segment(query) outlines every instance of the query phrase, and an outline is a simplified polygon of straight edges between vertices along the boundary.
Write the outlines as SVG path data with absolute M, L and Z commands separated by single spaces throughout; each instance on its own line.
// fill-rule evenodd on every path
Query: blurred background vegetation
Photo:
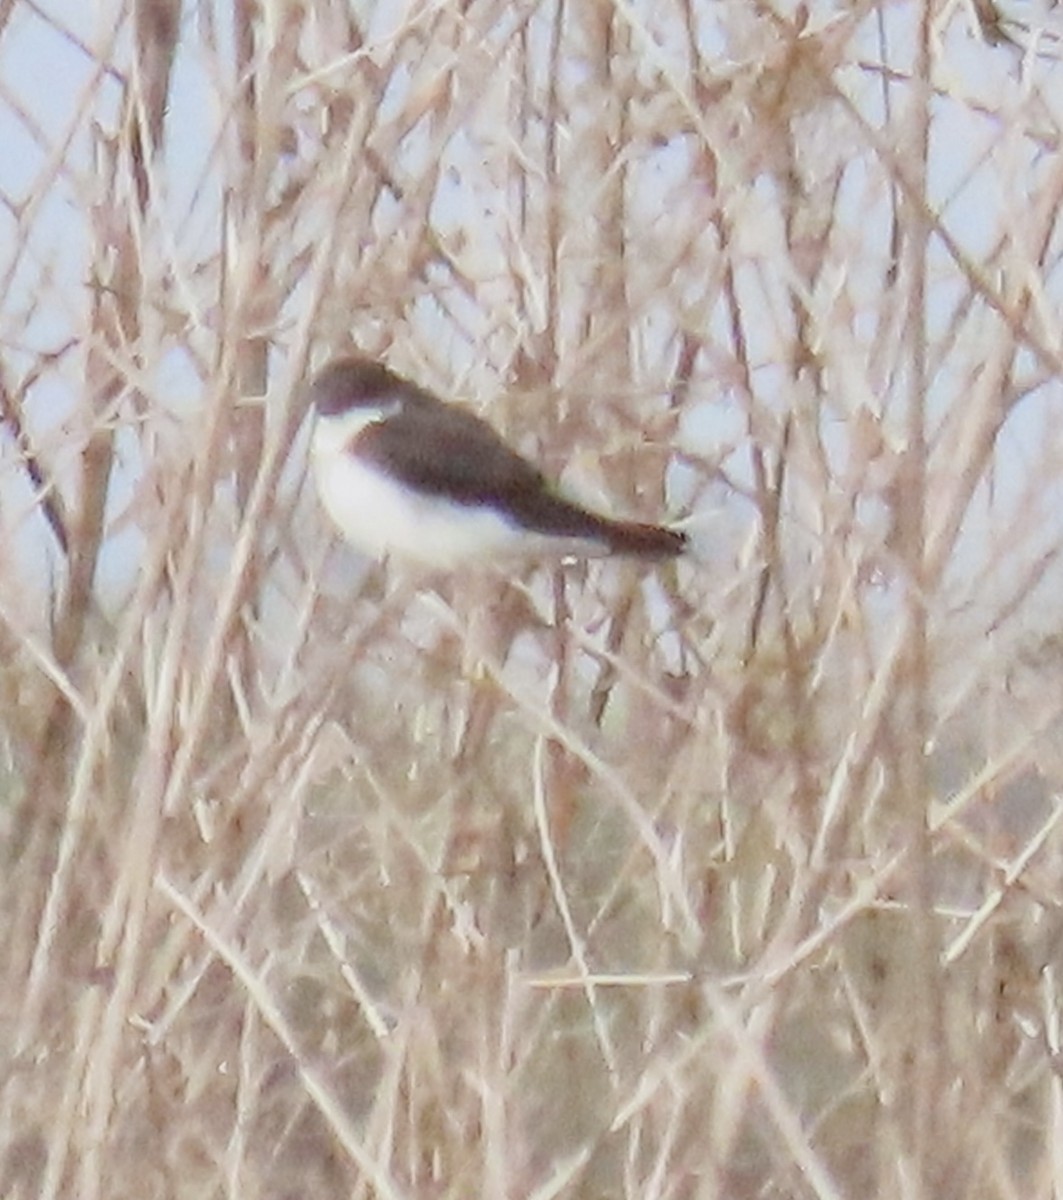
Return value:
M 1059 1074 L 1061 655 L 1061 19 L 1053 4 L 648 0 L 201 0 L 0 2 L 0 1197 L 36 1197 L 1030 1197 L 1063 1193 L 1063 1102 Z M 659 569 L 611 562 L 419 581 L 338 547 L 306 483 L 305 376 L 323 360 L 357 347 L 485 415 L 555 475 L 616 511 L 688 519 L 699 555 Z

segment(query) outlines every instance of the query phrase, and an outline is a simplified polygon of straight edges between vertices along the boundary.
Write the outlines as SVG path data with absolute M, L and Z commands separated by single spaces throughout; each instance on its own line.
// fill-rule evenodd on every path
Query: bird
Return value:
M 676 528 L 607 517 L 565 496 L 538 468 L 507 444 L 491 425 L 471 411 L 448 402 L 376 360 L 351 355 L 330 361 L 311 381 L 309 391 L 315 418 L 310 451 L 317 492 L 327 513 L 350 546 L 375 560 L 398 559 L 425 567 L 452 571 L 521 556 L 595 557 L 613 555 L 659 561 L 674 558 L 687 549 L 687 536 Z

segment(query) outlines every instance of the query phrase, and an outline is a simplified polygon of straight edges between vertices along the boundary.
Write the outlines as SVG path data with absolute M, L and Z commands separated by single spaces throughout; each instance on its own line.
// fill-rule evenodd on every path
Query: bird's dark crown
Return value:
M 408 387 L 408 383 L 381 363 L 356 357 L 350 357 L 336 360 L 325 366 L 311 384 L 311 396 L 317 412 L 324 416 L 338 415 L 361 406 L 378 404 L 389 394 Z

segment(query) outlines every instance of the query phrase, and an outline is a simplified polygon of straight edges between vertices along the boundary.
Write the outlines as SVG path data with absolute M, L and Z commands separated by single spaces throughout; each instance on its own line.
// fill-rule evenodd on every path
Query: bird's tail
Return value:
M 528 528 L 549 536 L 570 538 L 599 545 L 602 552 L 651 559 L 665 559 L 681 555 L 687 547 L 686 533 L 660 525 L 619 520 L 604 516 L 560 496 L 543 497 L 538 495 L 534 508 L 518 514 Z
M 607 525 L 606 535 L 610 552 L 649 559 L 663 559 L 675 557 L 683 553 L 687 547 L 687 537 L 683 532 L 663 526 L 631 522 L 610 521 Z

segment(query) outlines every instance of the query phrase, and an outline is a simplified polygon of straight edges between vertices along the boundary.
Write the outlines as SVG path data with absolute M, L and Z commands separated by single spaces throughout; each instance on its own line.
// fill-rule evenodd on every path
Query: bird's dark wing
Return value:
M 518 525 L 534 532 L 562 538 L 589 540 L 615 552 L 653 558 L 681 554 L 686 540 L 681 533 L 657 526 L 609 519 L 561 496 L 538 469 L 514 451 L 486 422 L 467 410 L 449 406 L 411 384 L 406 384 L 400 393 L 401 409 L 358 434 L 358 450 L 368 462 L 374 461 L 415 490 L 428 495 L 444 496 L 462 505 L 492 505 L 508 515 Z
M 492 427 L 468 410 L 446 405 L 410 386 L 401 393 L 401 408 L 379 424 L 371 425 L 358 438 L 358 450 L 367 460 L 376 462 L 414 489 L 428 494 L 445 496 L 463 504 L 475 505 L 485 503 L 506 507 L 522 494 L 543 491 L 548 485 L 539 471 L 508 446 Z

